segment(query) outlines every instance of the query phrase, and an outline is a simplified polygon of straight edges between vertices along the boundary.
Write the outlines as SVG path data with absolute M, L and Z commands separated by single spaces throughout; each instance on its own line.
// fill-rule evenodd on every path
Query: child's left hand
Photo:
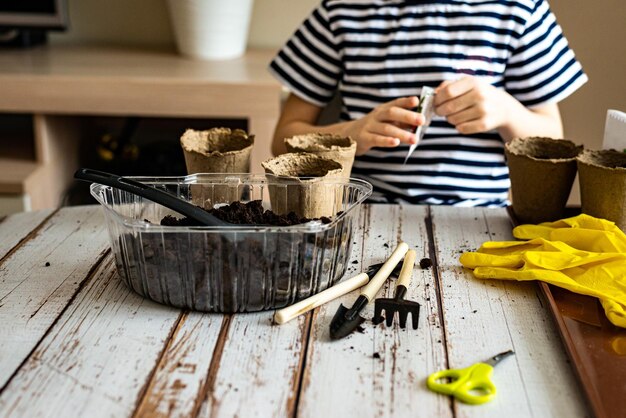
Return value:
M 522 105 L 502 89 L 499 89 L 477 77 L 468 76 L 454 81 L 449 80 L 442 83 L 437 87 L 434 104 L 436 114 L 446 117 L 447 121 L 463 134 L 479 133 L 501 128 L 508 124 L 510 116 L 514 114 L 515 108 Z

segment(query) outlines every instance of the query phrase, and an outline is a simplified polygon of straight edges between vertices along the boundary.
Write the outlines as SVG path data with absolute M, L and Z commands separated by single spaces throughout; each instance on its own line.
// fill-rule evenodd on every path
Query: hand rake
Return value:
M 405 329 L 409 313 L 412 317 L 413 330 L 418 328 L 420 304 L 416 302 L 404 300 L 408 287 L 410 283 L 416 258 L 416 252 L 413 250 L 409 250 L 405 257 L 397 283 L 394 298 L 379 298 L 375 300 L 375 312 L 373 322 L 378 324 L 385 320 L 387 327 L 392 326 L 395 314 L 398 313 L 400 327 Z M 383 318 L 383 310 L 385 314 Z

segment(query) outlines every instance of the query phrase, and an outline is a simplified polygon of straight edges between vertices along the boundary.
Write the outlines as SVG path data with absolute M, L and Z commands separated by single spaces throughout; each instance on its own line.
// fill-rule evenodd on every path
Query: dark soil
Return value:
M 419 263 L 421 268 L 424 269 L 430 268 L 432 266 L 432 262 L 430 258 L 422 258 Z
M 296 233 L 292 231 L 265 233 L 194 232 L 175 228 L 157 231 L 149 229 L 139 235 L 132 233 L 121 234 L 118 241 L 119 249 L 115 251 L 117 268 L 124 281 L 134 290 L 158 302 L 182 308 L 204 311 L 231 312 L 254 311 L 280 308 L 332 286 L 344 273 L 349 262 L 353 224 L 349 216 L 338 220 L 325 231 Z M 237 203 L 215 209 L 211 213 L 229 222 L 250 223 L 292 224 L 309 221 L 290 214 L 282 217 L 262 209 L 259 201 L 244 204 Z M 164 217 L 161 225 L 194 225 L 186 218 Z M 319 220 L 327 224 L 331 220 L 326 218 Z
M 229 223 L 238 225 L 245 224 L 261 225 L 282 226 L 290 226 L 309 222 L 313 220 L 319 220 L 325 224 L 330 223 L 331 219 L 327 217 L 323 217 L 318 219 L 311 219 L 298 217 L 295 212 L 291 212 L 285 215 L 278 215 L 270 210 L 264 210 L 261 200 L 257 200 L 246 203 L 238 202 L 234 202 L 229 205 L 217 208 L 206 210 L 210 213 L 220 219 Z M 203 226 L 195 220 L 184 217 L 180 219 L 173 216 L 167 215 L 159 222 L 163 226 Z

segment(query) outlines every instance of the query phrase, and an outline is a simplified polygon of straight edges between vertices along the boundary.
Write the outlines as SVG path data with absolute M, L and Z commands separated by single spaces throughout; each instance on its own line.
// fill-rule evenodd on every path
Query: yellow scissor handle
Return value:
M 465 403 L 476 405 L 483 404 L 492 400 L 496 395 L 496 388 L 490 378 L 493 371 L 493 367 L 484 363 L 478 363 L 463 369 L 452 369 L 439 371 L 430 375 L 427 380 L 427 385 L 430 390 L 444 394 L 453 396 Z M 450 379 L 451 381 L 447 383 L 438 383 L 439 379 Z

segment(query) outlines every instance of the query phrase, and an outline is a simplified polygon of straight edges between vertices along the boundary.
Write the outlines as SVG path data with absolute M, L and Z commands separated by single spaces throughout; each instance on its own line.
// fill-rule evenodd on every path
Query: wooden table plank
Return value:
M 400 329 L 397 324 L 388 329 L 382 323 L 375 327 L 370 321 L 374 312 L 374 303 L 369 304 L 362 314 L 369 320 L 363 324 L 364 333 L 357 332 L 339 341 L 330 341 L 328 334 L 329 324 L 340 302 L 349 307 L 356 298 L 356 292 L 319 308 L 310 339 L 305 377 L 298 414 L 303 417 L 346 416 L 382 417 L 413 416 L 418 410 L 420 415 L 441 417 L 452 416 L 449 401 L 433 395 L 424 390 L 424 381 L 428 368 L 445 366 L 445 354 L 441 329 L 438 324 L 439 320 L 432 270 L 422 270 L 417 266 L 406 299 L 417 301 L 422 304 L 419 329 Z M 364 212 L 364 238 L 361 260 L 353 274 L 366 268 L 370 264 L 383 261 L 390 255 L 399 240 L 403 240 L 418 252 L 418 260 L 429 255 L 428 237 L 425 225 L 427 208 L 418 206 L 406 207 L 383 205 L 369 205 Z M 395 282 L 387 284 L 378 296 L 392 297 L 395 288 Z
M 207 388 L 198 417 L 285 417 L 292 416 L 298 390 L 303 347 L 303 340 L 308 333 L 308 325 L 307 316 L 302 316 L 280 326 L 271 324 L 272 312 L 238 314 L 232 317 L 220 356 L 219 367 Z
M 16 246 L 24 239 L 44 221 L 48 218 L 53 211 L 52 209 L 48 209 L 34 212 L 26 212 L 10 215 L 4 218 L 0 222 L 0 261 Z
M 333 315 L 339 303 L 347 304 L 355 299 L 358 292 L 357 290 L 335 300 L 314 310 L 312 317 L 312 323 L 306 349 L 307 355 L 303 364 L 302 380 L 297 408 L 297 416 L 302 417 L 309 416 L 314 408 L 329 410 L 328 406 L 335 403 L 338 409 L 334 410 L 333 414 L 341 415 L 341 402 L 336 402 L 339 397 L 335 397 L 333 391 L 329 391 L 329 397 L 323 401 L 325 405 L 316 405 L 316 399 L 319 394 L 314 389 L 312 394 L 311 387 L 316 388 L 318 376 L 315 369 L 320 365 L 318 359 L 321 354 L 317 349 L 316 340 L 321 339 L 328 340 L 328 327 L 331 317 L 328 315 Z M 354 228 L 352 252 L 349 265 L 344 278 L 352 277 L 362 271 L 362 265 L 363 239 L 365 226 L 369 224 L 370 210 L 369 206 L 365 206 L 361 209 L 357 223 L 358 228 Z M 335 379 L 346 372 L 350 365 L 343 363 L 341 373 L 333 373 L 329 376 L 323 376 L 325 385 L 334 387 Z M 346 347 L 341 350 L 337 349 L 335 354 L 344 357 Z
M 101 209 L 91 206 L 62 209 L 49 219 L 41 229 L 39 234 L 22 245 L 18 250 L 5 259 L 0 270 L 0 352 L 0 390 L 45 334 L 80 288 L 89 274 L 100 261 L 109 248 L 108 237 L 105 230 Z M 46 263 L 55 268 L 47 267 Z
M 209 377 L 211 371 L 210 367 L 214 358 L 214 351 L 223 327 L 227 327 L 230 317 L 219 314 L 212 314 L 193 312 L 184 314 L 153 376 L 141 403 L 134 415 L 136 417 L 196 417 L 207 389 L 211 384 Z M 215 357 L 219 363 L 219 355 Z
M 334 370 L 328 375 L 329 370 L 317 359 L 325 354 L 319 350 L 316 341 L 321 339 L 329 342 L 328 325 L 339 303 L 347 305 L 355 299 L 359 291 L 355 291 L 315 310 L 307 350 L 307 355 L 303 377 L 298 408 L 298 417 L 309 417 L 315 408 L 323 414 L 332 409 L 330 405 L 336 405 L 333 414 L 341 416 L 343 409 L 341 394 L 331 390 L 330 386 L 335 387 L 346 383 L 340 376 L 347 375 L 348 370 L 354 370 L 353 364 L 347 363 L 342 364 L 341 372 Z M 370 212 L 369 207 L 363 207 L 360 214 L 358 227 L 354 232 L 351 259 L 346 276 L 352 277 L 362 271 L 362 258 L 364 230 L 369 223 Z M 345 345 L 335 351 L 336 358 L 338 362 L 348 354 Z M 329 387 L 317 389 L 319 376 L 324 380 L 324 384 Z M 323 401 L 325 405 L 317 404 L 318 397 L 329 396 Z M 355 389 L 354 384 L 343 389 L 348 390 Z M 320 367 L 326 369 L 320 374 Z M 325 393 L 319 393 L 325 389 Z
M 461 267 L 458 259 L 461 252 L 477 249 L 486 240 L 512 240 L 510 221 L 505 209 L 489 209 L 469 208 L 462 211 L 449 207 L 431 207 L 434 227 L 434 235 L 438 260 L 446 337 L 450 366 L 454 368 L 464 367 L 486 359 L 502 351 L 513 349 L 516 355 L 503 361 L 494 371 L 494 379 L 498 389 L 498 397 L 492 402 L 477 408 L 454 401 L 456 417 L 551 416 L 590 416 L 549 313 L 538 296 L 536 284 L 475 279 L 470 272 Z
M 49 334 L 42 342 L 0 396 L 0 416 L 28 417 L 39 416 L 127 417 L 131 414 L 181 315 L 180 310 L 159 305 L 132 292 L 120 279 L 115 269 L 113 259 L 110 255 L 100 266 L 94 276 L 62 315 Z

